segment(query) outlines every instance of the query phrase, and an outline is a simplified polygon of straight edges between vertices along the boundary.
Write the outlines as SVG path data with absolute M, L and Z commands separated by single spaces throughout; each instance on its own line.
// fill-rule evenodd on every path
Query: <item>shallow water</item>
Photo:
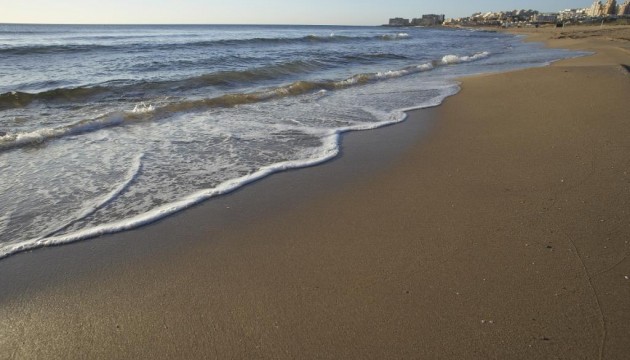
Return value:
M 459 90 L 455 77 L 543 65 L 578 53 L 543 48 L 540 44 L 522 43 L 517 36 L 478 31 L 411 28 L 304 26 L 78 26 L 0 25 L 0 132 L 6 133 L 0 140 L 0 257 L 39 246 L 68 242 L 142 225 L 277 171 L 316 164 L 338 155 L 340 134 L 346 131 L 371 129 L 404 120 L 404 109 L 434 106 Z

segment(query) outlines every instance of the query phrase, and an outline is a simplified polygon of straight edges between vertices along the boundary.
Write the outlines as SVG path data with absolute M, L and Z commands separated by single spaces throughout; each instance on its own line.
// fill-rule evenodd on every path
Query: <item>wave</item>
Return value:
M 156 111 L 177 112 L 195 110 L 199 110 L 216 107 L 231 107 L 286 97 L 291 96 L 297 96 L 309 93 L 338 90 L 350 87 L 409 75 L 432 70 L 438 66 L 454 64 L 456 62 L 445 62 L 444 59 L 438 61 L 433 61 L 411 66 L 396 70 L 374 73 L 365 73 L 357 74 L 343 80 L 323 81 L 297 81 L 290 84 L 258 92 L 228 94 L 213 98 L 189 101 L 183 101 L 167 105 Z M 474 61 L 490 55 L 486 53 L 471 56 L 457 57 L 462 62 Z
M 84 101 L 98 95 L 121 94 L 136 92 L 165 91 L 163 90 L 180 91 L 201 88 L 210 86 L 225 87 L 232 87 L 250 84 L 261 81 L 278 79 L 286 76 L 307 73 L 323 69 L 330 66 L 326 62 L 317 60 L 309 61 L 298 60 L 255 68 L 241 71 L 224 71 L 203 75 L 182 80 L 173 80 L 149 82 L 141 82 L 130 84 L 118 84 L 111 82 L 89 87 L 59 88 L 37 93 L 33 93 L 18 91 L 9 92 L 0 94 L 0 111 L 15 108 L 25 107 L 36 101 L 47 103 L 63 103 Z
M 338 66 L 339 62 L 344 65 L 351 64 L 372 64 L 382 60 L 410 60 L 405 55 L 386 53 L 347 55 L 337 58 L 289 61 L 245 70 L 222 71 L 179 80 L 127 83 L 120 81 L 113 81 L 92 86 L 62 88 L 58 88 L 36 93 L 21 91 L 13 91 L 0 94 L 0 111 L 15 108 L 23 108 L 34 102 L 56 103 L 83 102 L 94 97 L 120 94 L 137 93 L 175 91 L 190 90 L 213 86 L 226 89 L 253 84 L 258 82 L 275 80 L 314 72 L 331 68 Z M 41 84 L 41 86 L 50 84 Z
M 0 259 L 17 253 L 44 247 L 66 244 L 104 235 L 132 229 L 152 223 L 185 209 L 217 196 L 228 194 L 246 185 L 278 172 L 318 165 L 334 158 L 339 154 L 341 134 L 348 132 L 374 129 L 404 121 L 407 115 L 403 111 L 437 106 L 447 97 L 456 94 L 459 90 L 459 86 L 452 86 L 441 90 L 441 95 L 430 102 L 410 108 L 400 109 L 389 114 L 378 122 L 343 127 L 324 133 L 322 139 L 323 143 L 322 147 L 312 152 L 309 157 L 301 160 L 284 161 L 264 166 L 250 174 L 237 178 L 227 180 L 215 187 L 200 190 L 176 201 L 162 205 L 149 211 L 127 219 L 99 225 L 67 234 L 59 235 L 54 235 L 68 226 L 62 227 L 39 238 L 26 240 L 10 245 L 0 250 Z M 136 157 L 123 182 L 94 206 L 86 210 L 81 214 L 84 218 L 111 201 L 121 193 L 135 180 L 142 168 L 142 162 L 143 154 Z
M 412 60 L 409 57 L 401 54 L 387 53 L 366 53 L 364 54 L 356 54 L 346 55 L 341 58 L 343 62 L 349 62 L 366 63 L 370 64 L 382 60 Z
M 334 67 L 336 59 L 330 59 L 298 60 L 264 66 L 245 70 L 223 71 L 202 75 L 181 80 L 172 80 L 123 84 L 115 82 L 105 83 L 89 87 L 59 88 L 37 93 L 32 93 L 20 91 L 9 92 L 0 94 L 0 111 L 15 108 L 25 107 L 36 101 L 47 103 L 83 102 L 96 96 L 104 96 L 114 94 L 157 92 L 190 90 L 213 86 L 225 89 L 254 84 L 262 81 L 279 80 L 283 78 L 309 73 Z M 366 54 L 355 56 L 351 55 L 341 58 L 341 62 L 372 63 L 382 59 L 407 59 L 403 56 L 394 54 Z
M 396 34 L 387 34 L 379 36 L 379 39 L 384 40 L 396 40 L 407 39 L 411 36 L 407 33 L 398 33 Z
M 407 33 L 370 36 L 348 36 L 332 34 L 328 36 L 310 35 L 299 37 L 257 38 L 232 39 L 207 40 L 187 42 L 159 42 L 154 43 L 140 42 L 129 42 L 122 44 L 85 44 L 45 45 L 41 44 L 16 46 L 0 48 L 0 55 L 13 56 L 53 54 L 63 54 L 82 53 L 96 51 L 124 51 L 132 49 L 136 51 L 145 50 L 161 50 L 172 51 L 184 48 L 201 48 L 224 47 L 271 45 L 302 44 L 357 42 L 363 42 L 379 40 L 404 40 L 410 38 Z
M 447 55 L 442 58 L 442 63 L 447 64 L 456 64 L 464 62 L 470 62 L 478 60 L 485 58 L 486 58 L 491 55 L 490 54 L 489 52 L 483 52 L 468 56 Z
M 167 88 L 177 90 L 183 90 L 200 88 L 210 86 L 232 87 L 255 82 L 280 79 L 287 76 L 303 74 L 334 67 L 334 60 L 300 60 L 260 67 L 242 71 L 227 71 L 208 74 L 183 80 L 147 83 L 142 85 L 142 90 L 159 89 Z M 409 60 L 405 55 L 382 53 L 376 54 L 347 55 L 342 58 L 342 62 L 371 63 L 384 59 L 393 60 Z M 447 64 L 454 64 L 479 60 L 489 56 L 488 51 L 468 56 L 446 55 L 439 61 L 431 61 L 432 65 Z M 404 69 L 406 74 L 412 73 L 417 69 L 416 65 Z M 423 66 L 420 70 L 426 70 Z
M 9 92 L 0 94 L 0 110 L 24 107 L 36 101 L 49 102 L 65 102 L 84 101 L 96 95 L 111 93 L 144 92 L 154 90 L 174 90 L 178 91 L 213 86 L 221 86 L 226 87 L 252 83 L 259 81 L 278 79 L 283 76 L 311 72 L 327 67 L 323 62 L 314 61 L 310 62 L 301 61 L 290 62 L 272 65 L 241 71 L 225 71 L 208 74 L 182 80 L 150 82 L 141 82 L 133 84 L 108 86 L 107 84 L 91 87 L 60 88 L 37 93 L 32 93 L 17 91 Z
M 355 36 L 335 35 L 334 33 L 329 35 L 308 35 L 300 37 L 257 38 L 235 39 L 226 39 L 207 41 L 200 41 L 184 43 L 168 44 L 171 45 L 182 45 L 194 47 L 231 46 L 248 45 L 287 44 L 330 43 L 361 41 L 387 40 L 408 38 L 405 36 L 396 37 L 399 34 L 370 36 Z
M 44 128 L 26 132 L 10 133 L 5 133 L 0 136 L 0 150 L 6 150 L 19 147 L 45 143 L 46 142 L 55 139 L 79 134 L 92 132 L 104 128 L 119 125 L 124 123 L 126 117 L 122 114 L 111 114 L 92 120 L 88 120 L 82 121 L 72 124 L 54 128 Z
M 95 95 L 104 93 L 108 91 L 107 87 L 96 86 L 94 87 L 60 88 L 50 90 L 38 93 L 32 93 L 17 91 L 9 92 L 0 94 L 0 111 L 13 108 L 25 107 L 35 101 L 41 101 L 54 102 L 58 101 L 65 102 L 82 100 Z
M 0 150 L 6 150 L 45 142 L 67 136 L 96 131 L 108 127 L 159 118 L 171 114 L 190 111 L 199 111 L 211 108 L 225 108 L 311 93 L 322 93 L 389 79 L 395 78 L 432 70 L 437 67 L 444 66 L 451 66 L 463 62 L 469 62 L 479 60 L 491 55 L 487 52 L 466 56 L 446 55 L 442 59 L 406 67 L 400 69 L 374 73 L 366 73 L 358 74 L 342 80 L 320 81 L 298 81 L 285 85 L 255 92 L 245 93 L 233 93 L 207 99 L 178 101 L 158 107 L 143 102 L 138 104 L 128 112 L 110 114 L 93 120 L 87 120 L 56 128 L 45 128 L 29 132 L 15 133 L 8 133 L 0 137 Z
M 15 56 L 34 55 L 56 54 L 60 53 L 64 54 L 73 53 L 89 52 L 97 50 L 116 48 L 113 46 L 90 44 L 68 44 L 66 45 L 31 45 L 19 46 L 0 48 L 0 55 L 11 55 Z
M 196 88 L 210 86 L 233 86 L 267 80 L 275 80 L 284 76 L 308 73 L 327 68 L 332 66 L 325 61 L 315 60 L 308 61 L 302 60 L 293 61 L 259 67 L 242 71 L 226 71 L 208 74 L 180 81 L 169 82 L 161 83 L 160 85 L 174 86 L 178 89 L 183 89 Z

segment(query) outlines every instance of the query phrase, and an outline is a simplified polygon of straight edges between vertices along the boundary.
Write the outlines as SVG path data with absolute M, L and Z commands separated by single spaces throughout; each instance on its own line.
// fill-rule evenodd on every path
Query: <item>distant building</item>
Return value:
M 409 19 L 399 18 L 390 18 L 389 21 L 388 25 L 391 26 L 397 27 L 410 26 L 410 21 Z
M 558 14 L 537 14 L 533 16 L 532 21 L 534 23 L 542 24 L 549 23 L 556 23 L 558 20 Z
M 566 9 L 559 12 L 558 20 L 564 21 L 568 21 L 584 19 L 588 14 L 590 10 L 590 9 L 586 8 L 588 9 Z
M 605 6 L 603 12 L 605 13 L 602 15 L 616 15 L 617 13 L 617 5 L 616 0 L 608 0 Z
M 445 21 L 445 15 L 441 14 L 442 15 L 430 14 L 426 14 L 419 18 L 414 18 L 412 22 L 412 25 L 417 26 L 433 26 L 442 25 Z
M 604 12 L 604 7 L 601 2 L 602 1 L 595 1 L 591 7 L 589 12 L 588 15 L 592 17 L 598 17 L 603 16 Z
M 594 17 L 611 16 L 618 15 L 621 11 L 622 6 L 618 6 L 616 0 L 607 0 L 605 5 L 600 1 L 595 1 L 589 10 L 588 15 Z
M 528 27 L 540 24 L 574 24 L 599 22 L 603 18 L 613 18 L 617 16 L 626 18 L 630 18 L 630 0 L 624 0 L 623 4 L 619 5 L 616 0 L 607 0 L 604 5 L 601 0 L 596 0 L 590 7 L 586 8 L 566 9 L 562 10 L 557 13 L 540 13 L 535 10 L 512 10 L 496 12 L 487 12 L 485 13 L 477 12 L 467 17 L 445 19 L 443 15 L 428 14 L 420 18 L 413 19 L 412 24 L 427 26 L 441 24 L 445 26 L 492 26 L 513 27 Z M 594 20 L 590 18 L 599 18 L 599 20 Z

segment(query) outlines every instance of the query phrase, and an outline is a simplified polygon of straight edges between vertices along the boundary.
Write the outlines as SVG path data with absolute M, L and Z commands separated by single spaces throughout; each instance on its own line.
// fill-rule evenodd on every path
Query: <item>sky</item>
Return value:
M 557 11 L 562 9 L 589 7 L 593 0 L 446 0 L 286 0 L 89 0 L 0 0 L 0 23 L 31 23 L 96 24 L 310 24 L 333 25 L 379 25 L 387 22 L 390 17 L 414 18 L 429 13 L 445 14 L 447 18 L 467 16 L 475 12 L 481 12 L 520 9 L 533 9 L 545 12 Z

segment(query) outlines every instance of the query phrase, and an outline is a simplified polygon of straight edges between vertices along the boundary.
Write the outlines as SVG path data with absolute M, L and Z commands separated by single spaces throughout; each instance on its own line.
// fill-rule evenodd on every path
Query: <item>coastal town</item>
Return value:
M 606 2 L 596 1 L 590 7 L 584 8 L 566 9 L 551 13 L 545 13 L 534 10 L 517 10 L 480 13 L 475 13 L 467 17 L 457 18 L 447 18 L 441 14 L 425 14 L 418 18 L 405 18 L 401 17 L 391 18 L 386 26 L 398 27 L 415 26 L 487 26 L 520 27 L 547 25 L 556 25 L 560 26 L 578 24 L 596 24 L 613 22 L 620 24 L 630 24 L 630 0 L 619 4 L 616 0 L 607 0 Z

